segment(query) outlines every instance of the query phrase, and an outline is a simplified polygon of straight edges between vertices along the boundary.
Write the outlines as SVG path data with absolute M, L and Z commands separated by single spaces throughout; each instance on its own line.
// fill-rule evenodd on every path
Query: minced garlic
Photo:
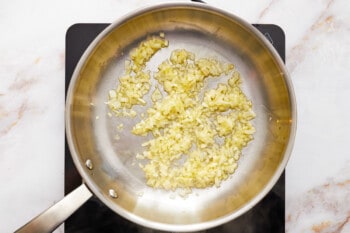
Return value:
M 135 105 L 142 104 L 140 105 L 144 105 L 147 103 L 143 100 L 144 95 L 148 93 L 151 86 L 150 81 L 151 76 L 149 71 L 144 70 L 146 64 L 155 53 L 160 49 L 168 46 L 168 41 L 163 38 L 155 37 L 154 37 L 142 42 L 139 47 L 131 51 L 130 56 L 131 60 L 125 62 L 125 74 L 119 78 L 119 83 L 116 89 L 109 91 L 109 98 L 107 102 L 110 109 L 118 116 L 126 116 L 133 117 L 137 115 L 131 108 Z
M 157 102 L 158 100 L 162 99 L 162 95 L 158 87 L 156 87 L 156 88 L 153 92 L 151 96 L 151 98 L 153 102 Z
M 116 115 L 128 116 L 128 114 L 119 114 L 123 111 L 129 113 L 134 105 L 144 105 L 143 97 L 149 91 L 152 77 L 164 91 L 163 96 L 157 85 L 151 96 L 153 106 L 147 109 L 147 114 L 141 113 L 142 118 L 132 129 L 133 134 L 141 136 L 154 135 L 151 139 L 142 144 L 144 151 L 136 155 L 136 159 L 148 161 L 144 164 L 139 163 L 145 174 L 147 185 L 156 188 L 171 190 L 181 189 L 189 191 L 193 188 L 206 188 L 214 185 L 218 187 L 225 180 L 236 170 L 242 150 L 253 137 L 255 130 L 250 121 L 255 117 L 251 103 L 240 89 L 241 81 L 239 73 L 234 69 L 234 65 L 220 62 L 210 58 L 201 58 L 197 60 L 194 54 L 184 49 L 174 50 L 169 58 L 160 64 L 157 71 L 153 76 L 148 72 L 143 71 L 146 62 L 160 49 L 168 45 L 164 35 L 160 38 L 153 38 L 144 42 L 137 48 L 130 53 L 131 61 L 126 68 L 126 76 L 120 77 L 118 89 L 110 91 L 108 105 Z M 203 90 L 206 79 L 220 78 L 225 75 L 229 75 L 228 82 L 218 84 L 215 89 Z

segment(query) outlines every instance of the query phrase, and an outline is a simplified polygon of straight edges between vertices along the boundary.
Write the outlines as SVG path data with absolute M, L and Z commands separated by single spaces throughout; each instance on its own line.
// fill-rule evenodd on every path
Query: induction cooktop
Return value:
M 220 226 L 200 232 L 211 233 L 285 233 L 285 173 L 283 173 L 279 180 L 268 194 L 258 204 L 245 214 L 234 220 Z M 160 231 L 143 227 L 127 220 L 112 211 L 95 197 L 93 197 L 65 221 L 65 233 L 162 233 Z M 67 31 L 66 36 L 65 73 L 66 92 L 75 67 L 83 53 L 88 46 L 101 31 L 106 28 L 109 24 L 105 23 L 79 23 L 71 26 Z M 285 36 L 283 30 L 276 25 L 268 24 L 253 24 L 271 43 L 284 61 L 285 59 Z M 65 191 L 66 195 L 82 183 L 82 179 L 75 167 L 66 142 L 65 153 L 65 171 L 64 175 Z

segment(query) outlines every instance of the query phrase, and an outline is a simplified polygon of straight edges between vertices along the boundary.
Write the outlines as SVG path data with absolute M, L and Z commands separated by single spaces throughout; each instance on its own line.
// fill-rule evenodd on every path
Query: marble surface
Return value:
M 36 215 L 63 197 L 64 137 L 64 70 L 65 32 L 70 25 L 79 22 L 113 22 L 123 15 L 140 7 L 167 1 L 153 0 L 105 0 L 47 1 L 41 0 L 27 1 L 0 1 L 0 26 L 1 30 L 0 51 L 0 232 L 12 232 Z M 233 13 L 251 23 L 271 23 L 280 25 L 286 33 L 286 65 L 291 75 L 298 104 L 298 127 L 294 149 L 286 170 L 286 232 L 325 233 L 350 233 L 350 153 L 348 148 L 350 127 L 350 76 L 348 70 L 350 66 L 350 2 L 346 0 L 292 0 L 230 1 L 208 0 L 209 4 Z M 63 232 L 62 226 L 55 232 Z

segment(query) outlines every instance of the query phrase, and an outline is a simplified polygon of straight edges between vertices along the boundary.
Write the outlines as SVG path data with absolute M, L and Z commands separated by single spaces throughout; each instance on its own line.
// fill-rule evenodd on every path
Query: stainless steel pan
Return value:
M 56 227 L 77 208 L 93 195 L 97 196 L 101 201 L 118 214 L 136 223 L 152 228 L 171 231 L 194 231 L 214 227 L 236 218 L 251 208 L 265 196 L 277 181 L 285 167 L 291 152 L 296 130 L 296 106 L 291 80 L 279 56 L 266 39 L 251 25 L 231 14 L 203 4 L 191 3 L 171 3 L 146 8 L 129 15 L 111 25 L 98 36 L 84 54 L 76 68 L 69 87 L 66 103 L 66 129 L 69 146 L 75 164 L 85 183 L 63 200 L 22 228 L 18 232 L 48 232 Z M 197 194 L 184 198 L 173 197 L 167 192 L 146 187 L 144 175 L 135 163 L 135 154 L 140 148 L 141 140 L 125 132 L 117 142 L 114 138 L 116 131 L 116 120 L 107 116 L 109 110 L 106 104 L 108 90 L 114 88 L 118 76 L 123 72 L 124 62 L 130 50 L 150 35 L 158 34 L 163 31 L 170 42 L 169 48 L 161 51 L 151 61 L 148 68 L 154 70 L 155 64 L 165 59 L 173 48 L 184 48 L 193 52 L 200 56 L 213 57 L 234 63 L 241 74 L 243 82 L 243 89 L 253 104 L 253 108 L 257 116 L 253 123 L 256 129 L 253 140 L 244 151 L 236 173 L 228 180 L 222 183 L 221 187 L 193 191 Z M 134 120 L 123 121 L 126 130 L 134 124 Z

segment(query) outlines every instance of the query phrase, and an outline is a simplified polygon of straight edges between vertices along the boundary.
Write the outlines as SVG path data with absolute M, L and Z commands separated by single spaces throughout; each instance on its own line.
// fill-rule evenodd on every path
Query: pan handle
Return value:
M 51 232 L 57 228 L 60 225 L 72 214 L 89 199 L 94 195 L 90 191 L 85 184 L 82 184 L 58 202 L 43 212 L 16 231 L 14 233 L 46 233 Z

